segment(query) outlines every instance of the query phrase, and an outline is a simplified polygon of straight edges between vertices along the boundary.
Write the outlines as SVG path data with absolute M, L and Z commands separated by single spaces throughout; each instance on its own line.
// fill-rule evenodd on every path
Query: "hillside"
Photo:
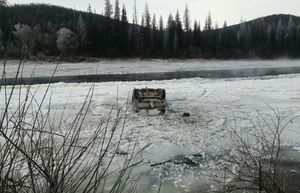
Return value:
M 175 19 L 170 21 L 158 21 L 158 19 L 144 13 L 144 23 L 141 25 L 133 25 L 128 22 L 126 10 L 122 10 L 119 15 L 115 16 L 111 15 L 107 17 L 89 12 L 78 11 L 57 6 L 41 4 L 30 4 L 28 5 L 22 5 L 6 6 L 1 8 L 4 17 L 0 18 L 0 58 L 9 49 L 9 57 L 19 57 L 21 54 L 21 49 L 26 41 L 26 35 L 30 30 L 30 26 L 33 26 L 25 55 L 28 58 L 43 58 L 49 56 L 57 56 L 63 54 L 67 59 L 69 56 L 102 57 L 109 57 L 113 58 L 126 57 L 159 58 L 246 58 L 258 57 L 265 58 L 289 57 L 296 58 L 300 57 L 300 17 L 289 15 L 280 14 L 263 17 L 232 26 L 228 26 L 218 29 L 205 25 L 205 29 L 200 29 L 200 25 L 196 21 L 193 27 L 186 31 L 183 29 L 182 24 Z M 13 33 L 11 39 L 11 48 L 7 49 L 11 28 L 13 25 Z M 145 20 L 146 16 L 149 20 Z M 118 19 L 112 19 L 114 17 Z
M 81 15 L 85 18 L 87 17 L 89 13 L 87 12 L 79 11 L 62 7 L 58 6 L 43 4 L 30 4 L 28 5 L 16 5 L 7 7 L 7 14 L 10 19 L 14 19 L 16 23 L 20 23 L 24 24 L 31 25 L 34 20 L 35 16 L 37 15 L 35 22 L 37 24 L 41 24 L 49 22 L 53 23 L 62 24 L 70 22 L 77 22 L 79 15 Z M 104 20 L 104 16 L 96 14 L 92 14 L 93 16 L 100 20 Z

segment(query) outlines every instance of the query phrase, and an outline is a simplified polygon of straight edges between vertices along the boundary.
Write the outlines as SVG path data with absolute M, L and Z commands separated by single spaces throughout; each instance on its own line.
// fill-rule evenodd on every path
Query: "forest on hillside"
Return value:
M 222 27 L 214 26 L 209 12 L 202 28 L 199 21 L 191 21 L 187 4 L 183 15 L 177 10 L 175 14 L 171 13 L 165 22 L 161 16 L 150 13 L 147 3 L 141 16 L 137 15 L 136 8 L 133 12 L 133 21 L 128 21 L 126 5 L 119 6 L 119 0 L 117 0 L 112 4 L 109 0 L 105 0 L 105 8 L 102 15 L 93 12 L 89 5 L 86 12 L 78 11 L 57 6 L 41 4 L 17 5 L 9 6 L 5 0 L 0 0 L 0 57 L 17 58 L 23 53 L 27 59 L 41 59 L 54 56 L 73 57 L 94 57 L 127 58 L 135 57 L 146 58 L 217 58 L 221 59 L 242 58 L 277 58 L 281 57 L 300 58 L 300 18 L 292 15 L 274 15 L 260 18 L 247 22 L 242 20 L 239 25 L 227 26 L 226 20 Z M 141 21 L 136 20 L 141 17 Z

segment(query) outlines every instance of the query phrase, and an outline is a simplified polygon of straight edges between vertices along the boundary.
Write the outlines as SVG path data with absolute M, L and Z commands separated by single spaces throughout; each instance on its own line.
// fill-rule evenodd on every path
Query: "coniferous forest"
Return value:
M 105 0 L 105 8 L 102 14 L 97 14 L 92 11 L 92 7 L 88 5 L 86 12 L 56 6 L 41 4 L 17 5 L 9 6 L 5 0 L 0 0 L 0 57 L 19 58 L 23 52 L 28 59 L 41 59 L 61 55 L 65 57 L 93 57 L 126 58 L 138 57 L 143 58 L 212 58 L 225 59 L 248 58 L 264 58 L 271 59 L 283 57 L 300 58 L 300 17 L 289 15 L 273 15 L 260 18 L 250 21 L 241 21 L 239 25 L 227 26 L 226 22 L 220 27 L 212 22 L 212 17 L 209 12 L 203 26 L 197 21 L 191 21 L 188 5 L 186 5 L 184 13 L 175 12 L 170 14 L 167 20 L 150 12 L 147 3 L 141 16 L 137 16 L 137 11 L 133 9 L 133 21 L 128 21 L 126 5 L 120 5 L 118 0 L 112 4 L 109 0 Z M 139 22 L 136 18 L 141 18 Z

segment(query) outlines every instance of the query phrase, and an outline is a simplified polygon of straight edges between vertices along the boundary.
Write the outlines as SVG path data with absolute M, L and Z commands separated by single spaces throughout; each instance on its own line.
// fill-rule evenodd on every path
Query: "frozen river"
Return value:
M 90 135 L 90 131 L 105 114 L 109 112 L 117 100 L 120 105 L 127 104 L 133 88 L 141 88 L 145 87 L 162 88 L 166 90 L 168 107 L 166 113 L 161 116 L 146 116 L 142 113 L 137 115 L 130 107 L 126 113 L 127 117 L 122 141 L 120 145 L 120 152 L 129 152 L 138 138 L 135 152 L 140 152 L 143 162 L 135 169 L 134 174 L 141 175 L 139 192 L 157 192 L 160 176 L 164 176 L 161 192 L 190 192 L 198 190 L 202 184 L 203 174 L 210 169 L 217 169 L 214 158 L 206 154 L 214 155 L 218 152 L 228 152 L 231 148 L 229 127 L 235 124 L 239 133 L 251 133 L 256 132 L 259 113 L 271 118 L 274 114 L 270 106 L 287 117 L 283 122 L 288 122 L 292 118 L 300 115 L 300 74 L 290 72 L 279 75 L 273 75 L 256 77 L 251 76 L 235 78 L 225 77 L 221 79 L 205 77 L 181 78 L 162 80 L 119 81 L 99 82 L 95 83 L 95 88 L 89 111 L 87 115 L 87 121 L 82 132 L 83 138 Z M 58 65 L 55 76 L 76 76 L 100 74 L 160 73 L 221 71 L 238 72 L 237 76 L 250 69 L 288 69 L 300 67 L 300 60 L 259 61 L 190 61 L 186 62 L 180 61 L 105 61 L 97 63 L 63 64 Z M 63 111 L 69 119 L 82 104 L 88 91 L 93 84 L 88 81 L 81 83 L 66 83 L 62 82 L 51 84 L 49 88 L 51 93 L 51 108 L 58 114 Z M 282 145 L 298 150 L 300 146 L 300 134 L 299 130 L 300 122 L 297 118 L 288 124 L 282 135 Z M 45 63 L 41 64 L 26 62 L 24 66 L 23 76 L 28 78 L 32 75 L 36 77 L 51 76 L 56 65 Z M 190 169 L 184 165 L 169 163 L 150 167 L 151 164 L 158 163 L 184 155 L 199 155 L 203 155 L 203 160 L 196 169 Z M 30 87 L 36 101 L 41 101 L 47 88 L 47 84 L 37 84 Z M 6 77 L 13 77 L 17 65 L 13 61 L 7 62 Z M 11 109 L 16 108 L 19 102 L 17 93 L 12 100 Z M 4 95 L 1 91 L 1 112 L 4 106 Z M 181 117 L 184 112 L 190 113 L 190 117 Z M 24 85 L 15 89 L 28 88 Z M 43 110 L 47 111 L 48 107 L 44 105 Z M 123 159 L 120 154 L 117 159 Z M 63 108 L 67 102 L 67 109 Z
M 18 68 L 17 61 L 9 61 L 6 66 L 5 70 L 6 74 L 6 79 L 4 84 L 8 85 L 17 84 L 40 84 L 62 82 L 69 83 L 92 82 L 126 81 L 140 81 L 163 80 L 200 77 L 201 78 L 231 78 L 254 77 L 274 75 L 300 73 L 300 65 L 298 60 L 284 61 L 286 60 L 276 61 L 209 61 L 211 62 L 205 61 L 174 62 L 166 61 L 136 61 L 134 60 L 130 62 L 126 61 L 90 63 L 63 63 L 58 65 L 46 63 L 35 63 L 25 62 L 20 69 L 20 75 L 16 82 L 14 77 Z
M 79 75 L 111 74 L 121 74 L 144 73 L 158 73 L 167 72 L 190 71 L 224 70 L 237 69 L 273 68 L 300 67 L 300 60 L 230 60 L 226 61 L 212 60 L 153 60 L 149 61 L 135 60 L 106 60 L 93 63 L 84 62 L 86 63 L 60 63 L 57 67 L 54 76 Z M 52 76 L 53 73 L 56 67 L 56 63 L 38 62 L 32 62 L 28 61 L 24 63 L 25 68 L 21 68 L 23 78 L 32 76 L 37 77 Z M 18 61 L 8 61 L 6 65 L 6 77 L 10 78 L 15 76 L 18 65 Z M 1 61 L 0 66 L 1 73 L 3 70 L 3 61 Z

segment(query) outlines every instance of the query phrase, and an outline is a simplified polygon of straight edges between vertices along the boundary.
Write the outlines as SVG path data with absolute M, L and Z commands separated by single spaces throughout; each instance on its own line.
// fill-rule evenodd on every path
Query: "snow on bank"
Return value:
M 227 126 L 233 123 L 237 123 L 238 131 L 242 133 L 254 132 L 253 124 L 258 117 L 257 111 L 265 115 L 273 115 L 271 107 L 277 109 L 282 113 L 291 114 L 286 121 L 300 114 L 300 74 L 275 76 L 259 78 L 227 79 L 214 80 L 197 78 L 176 80 L 161 81 L 117 82 L 95 83 L 95 88 L 91 105 L 83 132 L 82 137 L 88 136 L 104 115 L 109 112 L 117 100 L 120 106 L 130 102 L 132 88 L 166 88 L 168 108 L 165 114 L 160 116 L 146 116 L 142 114 L 136 114 L 130 107 L 127 111 L 124 134 L 120 148 L 120 152 L 130 152 L 137 140 L 136 152 L 141 150 L 143 162 L 134 172 L 142 175 L 140 191 L 155 192 L 160 179 L 155 177 L 163 172 L 165 180 L 161 192 L 181 192 L 185 190 L 190 191 L 199 184 L 202 170 L 206 170 L 208 166 L 213 166 L 213 160 L 207 160 L 202 165 L 200 170 L 186 170 L 186 166 L 173 164 L 155 167 L 149 167 L 150 164 L 159 163 L 181 155 L 203 154 L 205 160 L 210 158 L 205 156 L 204 152 L 213 154 L 224 149 L 230 149 L 230 143 Z M 57 113 L 62 112 L 64 105 L 68 102 L 65 114 L 69 117 L 76 114 L 91 87 L 92 83 L 79 83 L 73 84 L 58 83 L 50 85 L 51 97 L 51 109 Z M 299 129 L 300 121 L 297 119 L 289 124 L 283 135 L 283 145 L 300 147 L 300 133 Z M 37 91 L 36 100 L 41 101 L 47 85 L 31 85 L 32 92 Z M 0 112 L 2 112 L 5 105 L 2 91 L 0 99 Z M 12 106 L 17 107 L 18 103 L 18 95 L 14 95 Z M 190 112 L 191 117 L 181 117 L 184 112 Z M 44 111 L 48 108 L 45 104 Z M 123 159 L 120 155 L 118 159 Z
M 34 62 L 30 61 L 24 62 L 24 68 L 21 68 L 23 77 L 27 77 L 36 76 L 34 77 L 52 76 L 54 70 L 57 66 L 55 76 L 78 75 L 110 74 L 142 73 L 161 72 L 190 71 L 212 70 L 233 69 L 259 68 L 293 67 L 300 67 L 300 60 L 234 60 L 195 60 L 138 60 L 132 59 L 130 60 L 106 60 L 90 63 L 85 62 L 83 63 L 60 63 L 58 66 L 54 63 L 44 62 Z M 6 68 L 6 78 L 14 77 L 18 68 L 18 61 L 7 61 Z M 3 72 L 3 62 L 0 60 L 0 71 Z

